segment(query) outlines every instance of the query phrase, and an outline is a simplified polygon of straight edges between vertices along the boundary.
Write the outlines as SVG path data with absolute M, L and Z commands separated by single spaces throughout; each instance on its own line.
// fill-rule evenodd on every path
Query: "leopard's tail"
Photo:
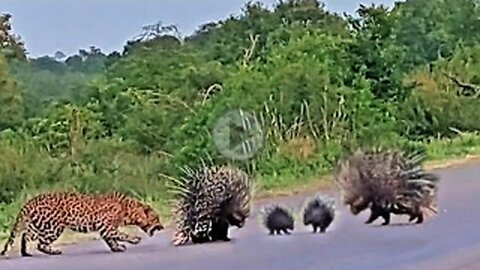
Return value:
M 16 237 L 18 233 L 24 231 L 26 227 L 26 217 L 27 217 L 24 209 L 22 209 L 17 216 L 15 222 L 8 238 L 6 242 L 2 251 L 1 250 L 0 256 L 4 256 L 8 250 L 13 244 Z

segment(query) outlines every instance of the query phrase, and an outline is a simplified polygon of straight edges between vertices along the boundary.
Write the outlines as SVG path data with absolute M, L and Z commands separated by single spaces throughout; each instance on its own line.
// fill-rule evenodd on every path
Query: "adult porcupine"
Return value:
M 291 214 L 289 210 L 282 206 L 278 204 L 274 205 L 270 205 L 264 209 L 263 218 L 263 223 L 265 227 L 269 230 L 269 234 L 273 235 L 274 234 L 281 234 L 281 232 L 286 234 L 290 234 L 289 230 L 294 230 L 294 219 Z
M 250 177 L 244 172 L 237 168 L 229 166 L 204 166 L 198 169 L 184 168 L 185 176 L 175 182 L 174 189 L 177 195 L 175 212 L 177 229 L 172 242 L 175 245 L 183 245 L 190 241 L 194 243 L 200 243 L 218 240 L 229 241 L 228 234 L 228 230 L 229 226 L 243 227 L 245 221 L 250 215 L 250 203 L 252 195 L 252 183 Z
M 421 166 L 426 156 L 418 152 L 409 154 L 396 150 L 373 149 L 375 150 L 358 150 L 346 159 L 340 161 L 336 169 L 334 177 L 335 181 L 341 189 L 344 203 L 350 206 L 351 213 L 355 215 L 370 207 L 372 213 L 366 223 L 371 223 L 381 216 L 384 220 L 383 225 L 388 225 L 390 221 L 390 213 L 410 215 L 410 221 L 416 218 L 418 224 L 423 222 L 424 213 L 428 210 L 436 213 L 435 205 L 439 179 L 437 175 L 425 172 Z
M 305 226 L 310 225 L 313 227 L 313 232 L 316 233 L 319 227 L 321 233 L 324 233 L 333 221 L 335 217 L 335 203 L 333 199 L 327 198 L 317 195 L 317 196 L 309 200 L 309 201 L 304 208 L 303 217 L 303 222 Z

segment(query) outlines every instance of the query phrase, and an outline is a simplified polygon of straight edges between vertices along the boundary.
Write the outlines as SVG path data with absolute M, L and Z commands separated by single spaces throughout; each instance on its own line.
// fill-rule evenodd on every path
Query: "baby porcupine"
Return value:
M 313 231 L 315 234 L 319 228 L 321 233 L 324 233 L 333 221 L 335 217 L 335 203 L 333 199 L 328 198 L 324 198 L 318 195 L 317 196 L 309 200 L 304 208 L 303 217 L 303 222 L 305 226 L 311 225 L 313 227 Z
M 410 216 L 410 221 L 417 219 L 416 223 L 423 223 L 424 215 L 429 211 L 436 213 L 435 207 L 439 177 L 434 174 L 425 172 L 421 166 L 425 157 L 421 152 L 407 154 L 401 151 L 393 150 L 373 149 L 375 150 L 359 150 L 339 162 L 334 175 L 335 183 L 341 188 L 343 201 L 349 207 L 354 216 L 370 207 L 371 215 L 365 223 L 371 223 L 381 216 L 384 220 L 383 225 L 388 225 L 390 221 L 390 214 L 406 214 Z
M 289 210 L 282 206 L 278 204 L 274 205 L 271 205 L 265 208 L 263 215 L 263 223 L 265 227 L 269 230 L 269 235 L 274 235 L 275 233 L 280 235 L 282 232 L 286 234 L 290 234 L 289 230 L 294 231 L 294 219 L 292 215 Z
M 219 240 L 229 241 L 228 232 L 229 226 L 243 227 L 246 220 L 250 214 L 250 204 L 252 187 L 250 177 L 244 172 L 237 168 L 226 166 L 203 166 L 196 170 L 187 167 L 183 169 L 185 176 L 179 180 L 175 180 L 173 188 L 176 194 L 176 207 L 175 212 L 177 228 L 172 241 L 173 246 L 183 245 L 191 241 L 193 243 L 201 243 Z

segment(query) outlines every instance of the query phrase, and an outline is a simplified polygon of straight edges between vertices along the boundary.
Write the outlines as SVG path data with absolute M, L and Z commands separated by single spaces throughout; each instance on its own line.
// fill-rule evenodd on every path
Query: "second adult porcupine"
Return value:
M 196 243 L 201 243 L 219 240 L 229 241 L 228 232 L 229 226 L 243 227 L 246 220 L 250 215 L 250 204 L 252 193 L 252 182 L 250 177 L 240 169 L 229 166 L 217 166 L 205 167 L 205 166 L 195 170 L 190 168 L 184 168 L 185 177 L 175 182 L 174 188 L 177 196 L 175 211 L 176 221 L 176 230 L 172 242 L 173 245 L 184 245 L 189 242 Z
M 383 225 L 388 225 L 390 221 L 390 213 L 410 215 L 410 221 L 417 219 L 416 223 L 422 223 L 427 212 L 436 213 L 436 200 L 439 177 L 432 173 L 425 172 L 422 167 L 425 156 L 420 153 L 407 154 L 401 151 L 395 150 L 374 149 L 372 150 L 358 150 L 347 158 L 340 161 L 336 169 L 334 177 L 335 181 L 341 190 L 344 203 L 350 207 L 351 213 L 356 215 L 370 207 L 371 214 L 366 223 L 371 223 L 381 216 L 384 220 Z
M 320 196 L 316 196 L 308 201 L 304 209 L 303 216 L 303 222 L 305 226 L 310 225 L 313 227 L 313 231 L 315 234 L 319 228 L 321 233 L 324 233 L 333 221 L 335 217 L 335 209 L 334 200 L 329 198 L 324 198 Z
M 263 223 L 265 227 L 269 230 L 269 234 L 273 235 L 275 234 L 281 234 L 282 232 L 286 234 L 290 234 L 289 230 L 292 231 L 294 230 L 294 219 L 292 215 L 289 210 L 279 204 L 269 206 L 264 209 L 263 218 Z

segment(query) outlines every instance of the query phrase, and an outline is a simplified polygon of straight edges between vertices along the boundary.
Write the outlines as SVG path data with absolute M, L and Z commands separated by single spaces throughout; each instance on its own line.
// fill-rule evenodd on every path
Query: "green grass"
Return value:
M 325 168 L 314 172 L 308 172 L 300 177 L 296 174 L 284 173 L 279 173 L 275 175 L 267 175 L 257 177 L 258 185 L 258 196 L 264 197 L 279 194 L 285 194 L 294 193 L 314 188 L 328 187 L 330 180 L 331 168 Z M 427 164 L 449 163 L 472 156 L 480 155 L 480 133 L 465 133 L 451 139 L 435 139 L 424 142 L 418 142 L 419 145 L 425 146 L 427 153 Z
M 430 142 L 426 143 L 429 159 L 433 161 L 439 161 L 459 157 L 463 157 L 471 155 L 476 155 L 480 154 L 480 133 L 466 133 L 452 139 L 448 140 L 433 140 Z

